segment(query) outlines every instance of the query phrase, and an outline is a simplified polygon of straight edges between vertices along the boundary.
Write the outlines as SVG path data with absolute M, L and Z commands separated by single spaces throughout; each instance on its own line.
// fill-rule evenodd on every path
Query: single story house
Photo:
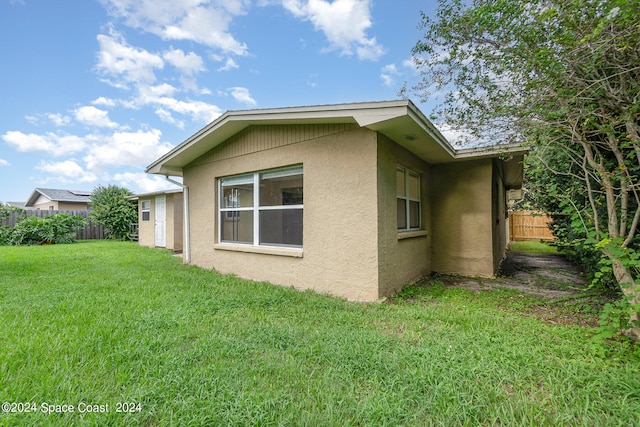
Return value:
M 495 275 L 507 248 L 507 190 L 521 188 L 523 175 L 522 161 L 527 150 L 519 146 L 506 146 L 499 149 L 454 149 L 417 107 L 408 100 L 236 111 L 227 112 L 148 166 L 147 173 L 183 177 L 185 213 L 185 262 L 247 278 L 337 295 L 354 301 L 371 301 L 396 293 L 402 286 L 433 272 L 489 277 Z
M 5 205 L 9 207 L 21 209 L 26 210 L 32 209 L 33 208 L 28 208 L 24 205 L 26 205 L 26 202 L 14 202 L 8 201 L 4 203 L 6 204 Z
M 74 191 L 59 189 L 35 188 L 25 204 L 25 209 L 44 210 L 88 210 L 90 201 L 91 191 Z
M 139 194 L 128 198 L 134 200 L 138 201 L 138 243 L 143 246 L 165 248 L 178 252 L 183 251 L 183 215 L 184 209 L 182 189 L 169 190 Z

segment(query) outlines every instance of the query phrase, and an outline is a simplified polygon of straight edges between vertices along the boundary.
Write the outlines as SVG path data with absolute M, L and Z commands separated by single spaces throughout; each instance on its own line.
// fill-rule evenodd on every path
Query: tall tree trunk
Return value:
M 636 282 L 630 270 L 623 263 L 620 258 L 607 254 L 612 263 L 613 273 L 624 294 L 630 298 L 630 302 L 634 308 L 640 303 L 640 283 Z M 640 313 L 634 309 L 631 314 L 630 318 L 631 328 L 624 332 L 636 341 L 640 343 Z

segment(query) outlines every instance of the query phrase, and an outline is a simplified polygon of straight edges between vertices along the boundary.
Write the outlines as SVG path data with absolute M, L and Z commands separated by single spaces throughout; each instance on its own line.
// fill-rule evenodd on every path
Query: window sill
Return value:
M 238 252 L 254 253 L 270 255 L 294 257 L 299 258 L 303 258 L 303 248 L 272 247 L 258 246 L 227 243 L 219 243 L 213 245 L 214 249 Z
M 397 237 L 398 240 L 421 237 L 425 237 L 428 235 L 427 231 L 423 230 L 415 230 L 417 231 L 398 232 Z

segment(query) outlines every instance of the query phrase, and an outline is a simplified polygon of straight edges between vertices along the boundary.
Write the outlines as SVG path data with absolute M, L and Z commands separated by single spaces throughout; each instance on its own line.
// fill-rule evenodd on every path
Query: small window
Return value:
M 141 213 L 142 221 L 149 221 L 150 219 L 150 200 L 142 200 L 141 203 Z
M 218 213 L 219 222 L 218 234 L 220 242 L 248 244 L 258 246 L 281 246 L 302 247 L 303 225 L 303 166 L 291 167 L 228 177 L 219 180 L 219 193 L 220 197 Z
M 420 230 L 421 226 L 421 203 L 420 176 L 419 174 L 404 167 L 398 166 L 396 172 L 397 206 L 397 227 L 398 231 Z

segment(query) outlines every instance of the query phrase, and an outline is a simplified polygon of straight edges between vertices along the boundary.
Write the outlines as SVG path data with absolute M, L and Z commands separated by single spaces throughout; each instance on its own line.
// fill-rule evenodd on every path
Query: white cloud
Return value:
M 172 124 L 181 129 L 184 129 L 185 125 L 186 124 L 182 121 L 178 120 L 172 116 L 171 112 L 170 112 L 165 109 L 160 108 L 155 111 L 155 113 L 162 121 L 167 123 Z
M 76 109 L 74 112 L 76 120 L 84 124 L 97 127 L 114 128 L 118 126 L 117 123 L 111 121 L 108 116 L 108 112 L 97 108 L 92 106 L 84 106 Z
M 42 161 L 36 166 L 36 170 L 40 170 L 49 174 L 54 175 L 62 182 L 95 182 L 98 178 L 94 173 L 86 171 L 72 159 L 60 162 L 50 162 Z
M 402 61 L 402 66 L 406 68 L 408 68 L 414 71 L 414 72 L 418 72 L 418 69 L 415 60 L 416 59 L 410 58 Z
M 7 131 L 2 137 L 5 142 L 17 150 L 21 152 L 43 151 L 52 153 L 54 151 L 55 147 L 54 143 L 49 139 L 37 134 L 25 134 L 19 131 Z
M 358 58 L 368 60 L 374 61 L 378 59 L 386 53 L 386 49 L 382 46 L 378 44 L 375 37 L 374 38 L 362 40 L 358 46 L 356 47 L 356 51 Z
M 194 121 L 203 123 L 207 123 L 218 117 L 223 112 L 220 108 L 214 105 L 201 101 L 195 101 L 191 100 L 183 101 L 174 97 L 178 89 L 168 84 L 164 83 L 156 86 L 151 86 L 143 85 L 139 86 L 137 96 L 130 101 L 122 103 L 125 107 L 135 109 L 150 106 L 154 107 L 157 115 L 165 122 L 175 124 L 182 128 L 184 124 L 180 121 L 172 118 L 170 112 L 177 113 L 190 117 Z M 200 90 L 199 94 L 206 94 L 209 90 Z
M 296 17 L 310 22 L 314 25 L 315 29 L 323 32 L 330 43 L 330 49 L 338 49 L 345 55 L 351 55 L 355 53 L 359 59 L 376 60 L 385 53 L 385 48 L 378 44 L 375 38 L 368 38 L 366 32 L 372 25 L 370 7 L 371 9 L 371 0 L 335 0 L 331 2 L 327 0 L 282 0 L 282 5 Z
M 144 85 L 139 86 L 138 91 L 138 100 L 142 101 L 143 105 L 153 101 L 155 98 L 164 96 L 173 97 L 179 89 L 167 83 L 161 84 L 156 86 Z
M 230 94 L 237 102 L 251 106 L 256 106 L 257 102 L 252 98 L 248 89 L 243 87 L 233 87 L 228 89 Z
M 115 174 L 113 178 L 119 182 L 122 185 L 128 188 L 133 187 L 141 189 L 142 192 L 152 192 L 165 190 L 179 188 L 165 179 L 156 175 L 151 175 L 140 172 L 140 173 L 125 172 L 127 173 L 121 173 Z
M 38 126 L 40 121 L 39 117 L 31 115 L 26 115 L 25 118 L 28 122 L 36 126 Z
M 232 69 L 236 69 L 239 68 L 238 64 L 232 58 L 228 58 L 225 63 L 225 65 L 217 69 L 219 70 L 216 71 L 228 71 Z
M 82 138 L 72 135 L 60 135 L 49 132 L 43 135 L 33 134 L 28 134 L 18 131 L 8 131 L 1 137 L 5 142 L 20 152 L 27 152 L 42 151 L 57 156 L 72 154 L 82 151 L 85 147 L 85 142 Z
M 205 123 L 208 123 L 214 120 L 222 114 L 222 111 L 217 106 L 200 101 L 182 101 L 172 98 L 166 97 L 162 97 L 153 100 L 154 103 L 172 111 L 181 114 L 191 116 L 193 120 Z
M 100 72 L 115 80 L 105 80 L 115 87 L 123 87 L 122 81 L 132 83 L 153 83 L 156 79 L 155 70 L 164 68 L 164 62 L 161 56 L 147 51 L 147 50 L 130 46 L 126 42 L 123 37 L 113 31 L 111 35 L 98 35 L 97 37 L 100 47 L 97 67 Z
M 89 170 L 101 170 L 105 166 L 133 166 L 140 167 L 145 166 L 171 149 L 172 145 L 167 142 L 160 142 L 161 133 L 158 129 L 153 129 L 148 131 L 126 132 L 116 132 L 109 136 L 103 137 L 95 136 L 95 143 L 90 146 L 86 155 L 83 159 L 86 163 Z
M 63 116 L 62 114 L 56 113 L 50 113 L 46 114 L 47 118 L 57 126 L 62 126 L 67 125 L 71 122 L 71 118 L 68 116 Z
M 108 98 L 104 97 L 100 97 L 91 102 L 94 105 L 106 107 L 115 107 L 117 104 L 115 100 Z
M 70 124 L 72 120 L 69 116 L 58 113 L 43 113 L 45 114 L 26 115 L 25 118 L 28 122 L 35 126 L 39 126 L 44 125 L 51 123 L 55 126 L 58 127 L 66 126 Z
M 163 53 L 163 58 L 169 63 L 180 70 L 184 74 L 191 76 L 201 71 L 205 70 L 202 58 L 193 52 L 191 52 L 185 55 L 183 51 L 179 49 L 175 49 Z
M 0 167 L 5 166 L 10 166 L 10 163 L 9 162 L 5 160 L 0 158 Z
M 380 76 L 383 81 L 385 85 L 390 87 L 394 85 L 395 82 L 394 77 L 400 75 L 400 74 L 395 64 L 388 64 L 382 68 Z
M 180 1 L 170 0 L 102 0 L 110 14 L 118 18 L 122 18 L 127 25 L 159 36 L 166 40 L 184 40 L 199 43 L 238 55 L 247 55 L 247 46 L 234 38 L 229 32 L 229 25 L 234 16 L 245 14 L 250 0 L 184 0 Z

